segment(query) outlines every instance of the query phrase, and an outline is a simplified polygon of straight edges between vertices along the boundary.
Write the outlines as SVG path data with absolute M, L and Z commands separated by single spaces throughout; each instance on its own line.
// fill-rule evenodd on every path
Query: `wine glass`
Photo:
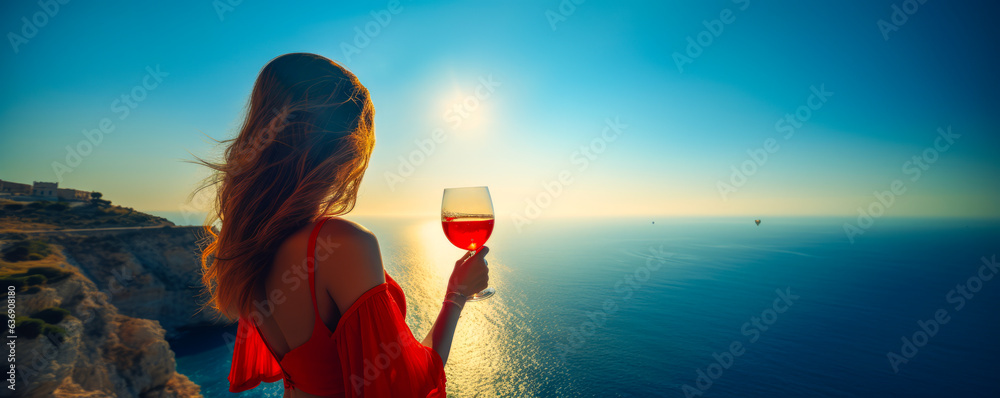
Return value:
M 442 202 L 441 219 L 444 232 L 449 241 L 458 248 L 468 250 L 471 255 L 477 252 L 486 242 L 492 233 L 494 225 L 494 212 L 488 187 L 483 186 L 479 187 L 449 188 L 444 190 Z M 486 299 L 494 295 L 495 289 L 489 287 L 471 296 L 466 301 L 478 301 Z

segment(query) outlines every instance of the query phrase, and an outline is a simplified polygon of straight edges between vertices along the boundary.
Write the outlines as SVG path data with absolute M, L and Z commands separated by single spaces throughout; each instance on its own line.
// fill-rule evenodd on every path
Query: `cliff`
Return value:
M 190 327 L 212 324 L 216 321 L 214 312 L 200 311 L 200 264 L 198 258 L 198 242 L 202 233 L 200 229 L 176 227 L 169 221 L 121 207 L 98 202 L 75 206 L 59 202 L 12 203 L 0 202 L 0 288 L 12 286 L 16 292 L 16 357 L 17 361 L 16 390 L 2 389 L 1 396 L 52 397 L 200 397 L 200 388 L 185 376 L 176 372 L 176 361 L 167 339 Z
M 33 397 L 200 397 L 199 388 L 185 376 L 176 372 L 174 355 L 164 337 L 165 331 L 157 321 L 131 317 L 121 314 L 96 287 L 94 283 L 65 265 L 72 275 L 60 281 L 43 285 L 17 294 L 17 314 L 33 314 L 48 308 L 60 308 L 69 312 L 52 330 L 33 338 L 21 335 L 16 341 L 18 371 L 16 396 Z
M 204 231 L 197 227 L 168 227 L 84 234 L 78 232 L 47 234 L 49 240 L 62 246 L 68 262 L 76 267 L 96 284 L 97 288 L 107 293 L 111 302 L 122 314 L 133 317 L 157 320 L 166 331 L 167 338 L 173 338 L 188 328 L 218 324 L 216 312 L 210 310 L 200 311 L 203 298 L 200 277 L 199 241 L 204 235 Z
M 219 324 L 217 313 L 211 310 L 201 311 L 203 300 L 200 277 L 199 241 L 206 235 L 200 227 L 177 227 L 167 220 L 127 208 L 98 202 L 72 205 L 61 202 L 33 202 L 27 204 L 0 200 L 0 232 L 8 232 L 8 240 L 37 240 L 60 245 L 66 261 L 96 284 L 97 289 L 107 294 L 111 302 L 123 315 L 159 321 L 169 339 L 177 337 L 186 329 Z

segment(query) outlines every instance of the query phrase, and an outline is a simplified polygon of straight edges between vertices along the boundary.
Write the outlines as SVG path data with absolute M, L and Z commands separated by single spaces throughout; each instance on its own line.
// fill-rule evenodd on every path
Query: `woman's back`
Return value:
M 241 321 L 240 330 L 245 339 L 238 339 L 230 376 L 231 390 L 240 391 L 256 386 L 260 381 L 276 381 L 279 375 L 284 381 L 287 396 L 305 397 L 322 396 L 397 396 L 401 393 L 435 397 L 444 390 L 443 363 L 434 351 L 418 343 L 405 324 L 405 298 L 401 289 L 382 269 L 374 237 L 359 225 L 340 219 L 324 219 L 309 228 L 295 233 L 283 242 L 275 257 L 276 266 L 267 280 L 267 300 L 262 296 L 255 301 L 258 312 Z M 359 291 L 358 286 L 370 286 L 342 308 L 332 296 L 347 296 L 330 293 L 324 285 Z M 303 244 L 304 235 L 305 255 L 295 256 L 294 252 Z M 369 275 L 371 269 L 381 272 L 377 279 Z M 322 283 L 319 274 L 325 274 L 328 283 Z M 382 361 L 374 369 L 372 359 Z M 300 258 L 301 262 L 281 263 Z M 339 278 L 341 271 L 350 277 Z M 312 286 L 316 286 L 314 299 Z
M 266 279 L 264 291 L 255 299 L 263 305 L 257 310 L 264 312 L 270 310 L 273 314 L 264 317 L 260 327 L 263 336 L 275 351 L 279 358 L 292 349 L 305 343 L 310 337 L 314 325 L 313 306 L 307 272 L 307 258 L 309 238 L 316 224 L 310 224 L 301 229 L 282 242 L 275 254 L 271 271 Z M 314 271 L 317 309 L 324 324 L 332 333 L 343 312 L 329 294 L 325 281 L 335 271 L 329 268 L 375 267 L 373 264 L 360 264 L 339 258 L 345 253 L 333 249 L 343 245 L 344 235 L 361 233 L 360 227 L 341 219 L 330 219 L 318 233 L 316 239 L 316 267 Z M 344 272 L 339 279 L 343 280 L 354 273 Z M 265 299 L 272 307 L 264 304 Z M 357 283 L 365 282 L 359 279 Z M 379 282 L 368 287 L 376 286 Z

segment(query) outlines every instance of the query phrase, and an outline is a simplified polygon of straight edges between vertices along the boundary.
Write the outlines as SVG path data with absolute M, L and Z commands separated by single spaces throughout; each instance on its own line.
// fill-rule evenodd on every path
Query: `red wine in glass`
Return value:
M 444 232 L 446 236 L 452 244 L 459 248 L 467 250 L 475 251 L 483 246 L 490 236 L 492 232 L 494 224 L 494 220 L 492 216 L 474 216 L 460 217 L 445 217 L 442 222 Z
M 442 205 L 441 219 L 444 232 L 449 241 L 458 248 L 474 253 L 482 247 L 492 234 L 494 223 L 494 213 L 488 187 L 449 188 L 444 190 Z M 478 301 L 491 297 L 496 291 L 490 287 L 469 297 L 468 301 Z

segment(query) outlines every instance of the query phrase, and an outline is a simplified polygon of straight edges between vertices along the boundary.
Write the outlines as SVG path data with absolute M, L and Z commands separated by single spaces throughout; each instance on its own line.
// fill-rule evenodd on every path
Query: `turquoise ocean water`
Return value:
M 1000 313 L 1000 277 L 992 277 L 1000 248 L 1000 222 L 952 219 L 882 219 L 852 244 L 843 231 L 844 218 L 765 219 L 758 228 L 750 219 L 663 219 L 540 220 L 519 230 L 511 223 L 499 222 L 490 243 L 491 282 L 499 292 L 492 300 L 466 305 L 447 368 L 450 396 L 463 397 L 832 396 L 1000 396 Z M 408 297 L 408 321 L 417 336 L 425 335 L 439 307 L 446 275 L 462 251 L 448 245 L 437 220 L 357 218 L 379 237 L 386 269 L 403 287 Z M 173 343 L 179 370 L 201 386 L 206 397 L 229 396 L 226 379 L 231 354 L 223 338 L 231 329 L 205 330 Z M 242 396 L 281 396 L 281 382 L 262 385 Z

